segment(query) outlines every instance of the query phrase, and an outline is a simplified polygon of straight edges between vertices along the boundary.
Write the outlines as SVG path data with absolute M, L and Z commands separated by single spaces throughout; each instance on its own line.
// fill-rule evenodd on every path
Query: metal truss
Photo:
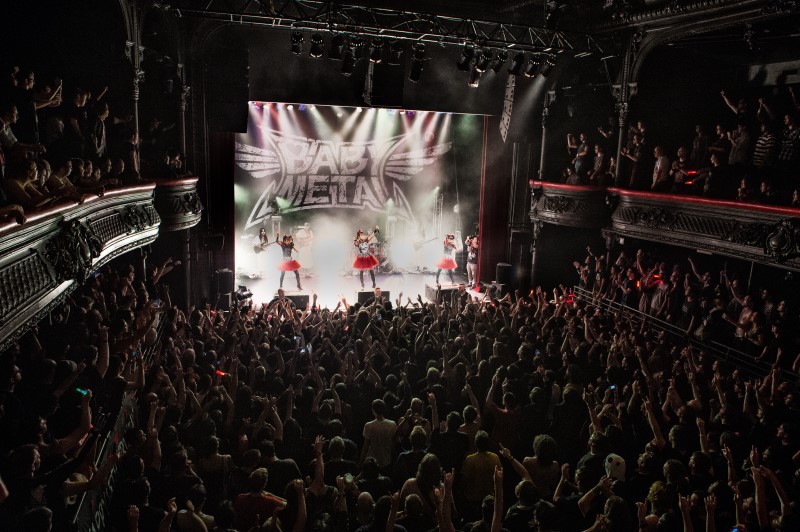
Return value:
M 160 1 L 157 6 L 178 16 L 195 17 L 253 26 L 346 34 L 370 39 L 379 38 L 390 40 L 421 42 L 445 45 L 461 45 L 470 42 L 482 47 L 554 54 L 565 52 L 575 54 L 602 53 L 601 48 L 591 36 L 531 26 L 486 21 L 399 10 L 347 5 L 332 1 L 298 0 L 204 0 L 203 4 L 197 0 Z

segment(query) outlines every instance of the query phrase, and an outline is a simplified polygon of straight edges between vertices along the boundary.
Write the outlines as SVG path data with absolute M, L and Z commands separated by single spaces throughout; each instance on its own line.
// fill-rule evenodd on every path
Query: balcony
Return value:
M 0 350 L 5 349 L 32 325 L 45 316 L 60 303 L 94 271 L 112 259 L 128 251 L 155 242 L 160 232 L 188 229 L 200 221 L 203 207 L 196 193 L 197 176 L 111 189 L 101 197 L 87 195 L 81 205 L 66 201 L 27 214 L 27 223 L 18 226 L 13 220 L 0 223 Z
M 186 177 L 172 180 L 158 180 L 155 192 L 155 207 L 161 218 L 160 232 L 171 232 L 190 228 L 198 224 L 202 215 L 203 206 L 197 193 L 198 177 Z
M 27 214 L 28 220 L 23 226 L 11 221 L 0 223 L 0 350 L 5 349 L 31 326 L 44 317 L 59 304 L 95 270 L 112 259 L 132 249 L 146 245 L 157 239 L 161 220 L 153 204 L 154 183 L 110 189 L 102 197 L 86 196 L 83 204 L 77 205 L 73 202 L 64 202 Z
M 537 181 L 533 183 L 532 222 L 566 226 L 602 229 L 606 233 L 706 251 L 787 269 L 800 270 L 800 209 L 669 194 L 662 194 L 613 188 L 603 189 L 596 187 L 564 185 Z

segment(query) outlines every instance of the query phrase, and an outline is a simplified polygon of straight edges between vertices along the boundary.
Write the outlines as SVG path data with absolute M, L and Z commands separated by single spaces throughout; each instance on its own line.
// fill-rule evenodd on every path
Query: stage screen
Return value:
M 444 234 L 454 233 L 460 250 L 466 236 L 475 232 L 478 218 L 484 126 L 484 116 L 431 112 L 250 102 L 248 132 L 235 136 L 234 196 L 236 223 L 236 273 L 240 285 L 267 286 L 271 293 L 278 287 L 282 249 L 276 245 L 263 245 L 262 229 L 270 243 L 279 235 L 292 235 L 298 252 L 292 255 L 302 264 L 301 275 L 317 293 L 336 291 L 343 278 L 354 275 L 351 266 L 356 249 L 352 242 L 358 228 L 369 234 L 378 230 L 371 242 L 371 250 L 381 263 L 375 273 L 399 276 L 430 273 L 441 256 Z M 284 287 L 294 289 L 295 281 L 294 274 L 287 276 Z

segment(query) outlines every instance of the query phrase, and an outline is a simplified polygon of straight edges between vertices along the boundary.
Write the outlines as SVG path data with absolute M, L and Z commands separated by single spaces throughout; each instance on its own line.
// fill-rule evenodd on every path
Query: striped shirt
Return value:
M 796 127 L 789 129 L 788 127 L 783 130 L 778 158 L 780 161 L 789 162 L 796 162 L 800 157 L 800 130 Z
M 761 168 L 774 166 L 777 156 L 777 141 L 775 136 L 771 131 L 766 131 L 759 136 L 756 142 L 753 157 L 753 162 L 754 166 Z

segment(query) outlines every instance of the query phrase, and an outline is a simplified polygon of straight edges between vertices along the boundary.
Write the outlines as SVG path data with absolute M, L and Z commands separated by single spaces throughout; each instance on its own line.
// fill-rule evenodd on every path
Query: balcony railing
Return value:
M 61 302 L 95 270 L 113 258 L 129 250 L 152 242 L 158 237 L 160 218 L 153 205 L 154 184 L 143 184 L 109 190 L 101 197 L 87 196 L 82 204 L 63 202 L 28 214 L 28 221 L 23 225 L 7 222 L 0 225 L 0 350 L 4 349 Z
M 567 185 L 537 181 L 533 183 L 532 221 L 559 225 L 600 229 L 614 234 L 711 252 L 789 269 L 800 269 L 800 209 L 678 195 L 635 191 L 613 188 L 604 189 L 596 187 Z
M 198 177 L 187 177 L 173 180 L 158 180 L 155 194 L 155 207 L 161 218 L 160 232 L 168 232 L 187 229 L 198 224 L 201 218 L 203 206 L 197 193 Z

